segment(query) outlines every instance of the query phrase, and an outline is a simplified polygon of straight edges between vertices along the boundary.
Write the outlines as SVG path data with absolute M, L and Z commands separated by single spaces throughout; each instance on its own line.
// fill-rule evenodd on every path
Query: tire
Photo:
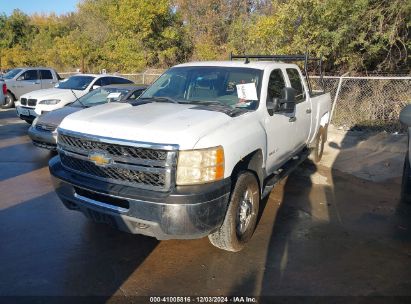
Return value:
M 319 163 L 320 162 L 323 155 L 324 147 L 326 140 L 326 133 L 327 129 L 322 127 L 321 126 L 316 137 L 314 150 L 313 151 L 314 161 L 315 163 Z
M 409 154 L 408 151 L 404 161 L 403 172 L 402 178 L 401 193 L 401 201 L 406 204 L 411 204 L 411 178 L 410 174 L 411 174 L 409 158 Z
M 237 252 L 243 249 L 245 245 L 251 238 L 254 232 L 256 226 L 260 200 L 260 190 L 256 176 L 252 173 L 247 171 L 242 171 L 238 176 L 231 194 L 227 212 L 222 226 L 215 232 L 208 236 L 210 241 L 214 246 L 227 251 Z
M 13 94 L 10 93 L 10 92 L 7 92 L 6 96 L 5 94 L 5 102 L 3 106 L 2 104 L 2 108 L 4 109 L 8 109 L 14 107 L 15 98 L 14 98 Z

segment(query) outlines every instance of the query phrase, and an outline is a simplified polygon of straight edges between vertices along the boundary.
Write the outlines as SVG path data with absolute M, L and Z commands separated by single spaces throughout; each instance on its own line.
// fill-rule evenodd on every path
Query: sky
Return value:
M 14 9 L 19 9 L 27 14 L 38 13 L 48 13 L 55 12 L 56 14 L 60 14 L 75 11 L 76 9 L 76 5 L 79 0 L 0 0 L 0 13 L 5 13 L 8 15 L 10 15 Z

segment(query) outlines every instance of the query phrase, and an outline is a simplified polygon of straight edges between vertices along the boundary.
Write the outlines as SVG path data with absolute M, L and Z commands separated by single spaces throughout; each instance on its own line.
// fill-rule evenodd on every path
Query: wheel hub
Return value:
M 242 200 L 240 201 L 238 213 L 238 222 L 237 229 L 239 234 L 242 235 L 247 229 L 251 220 L 253 213 L 252 209 L 253 205 L 253 198 L 249 189 L 247 189 L 244 195 Z

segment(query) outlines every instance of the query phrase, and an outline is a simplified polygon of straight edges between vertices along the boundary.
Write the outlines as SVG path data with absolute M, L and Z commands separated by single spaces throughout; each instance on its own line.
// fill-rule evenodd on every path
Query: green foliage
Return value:
M 225 59 L 230 52 L 276 54 L 302 53 L 307 49 L 313 54 L 325 56 L 327 70 L 336 73 L 349 71 L 366 72 L 410 72 L 409 54 L 411 50 L 410 28 L 411 24 L 411 2 L 406 0 L 193 0 L 84 0 L 79 3 L 77 12 L 65 15 L 27 15 L 16 9 L 10 16 L 0 15 L 0 69 L 21 65 L 48 65 L 64 71 L 82 67 L 86 71 L 97 71 L 105 68 L 110 71 L 137 72 L 149 67 L 163 68 L 189 60 L 204 60 Z

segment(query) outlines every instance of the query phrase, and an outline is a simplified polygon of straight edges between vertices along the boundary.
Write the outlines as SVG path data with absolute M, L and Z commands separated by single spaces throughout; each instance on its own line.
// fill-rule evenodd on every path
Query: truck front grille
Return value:
M 126 142 L 122 142 L 116 143 L 104 141 L 104 138 L 90 136 L 85 134 L 84 137 L 80 134 L 67 134 L 59 130 L 58 139 L 58 149 L 62 165 L 67 169 L 86 176 L 91 177 L 113 183 L 129 185 L 145 189 L 159 191 L 168 191 L 174 183 L 174 179 L 177 153 L 177 149 L 168 149 L 170 150 L 139 147 L 136 143 Z M 97 153 L 109 161 L 104 165 L 99 165 L 89 158 Z
M 105 179 L 109 181 L 116 182 L 120 181 L 129 184 L 139 184 L 148 186 L 154 188 L 163 188 L 165 185 L 165 173 L 152 173 L 129 169 L 112 167 L 100 167 L 89 161 L 87 161 L 63 154 L 61 154 L 60 157 L 63 165 L 68 168 L 74 171 L 78 172 L 83 173 Z
M 21 98 L 20 101 L 21 105 L 27 105 L 27 99 L 25 98 Z

